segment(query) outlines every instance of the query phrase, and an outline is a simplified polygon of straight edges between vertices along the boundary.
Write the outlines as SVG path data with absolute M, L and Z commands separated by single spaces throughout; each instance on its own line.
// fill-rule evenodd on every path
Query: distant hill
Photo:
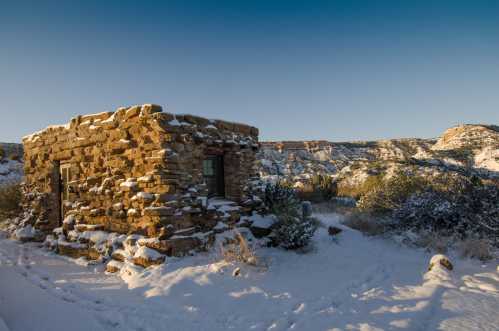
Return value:
M 355 184 L 364 180 L 370 175 L 392 172 L 397 169 L 404 168 L 425 173 L 435 173 L 449 171 L 471 172 L 483 177 L 494 177 L 499 178 L 499 127 L 494 125 L 468 124 L 447 129 L 438 139 L 422 139 L 414 138 L 371 141 L 345 142 L 311 141 L 296 141 L 262 142 L 258 158 L 259 171 L 264 178 L 270 179 L 279 177 L 295 183 L 298 187 L 307 184 L 314 175 L 318 174 L 329 175 L 347 183 Z

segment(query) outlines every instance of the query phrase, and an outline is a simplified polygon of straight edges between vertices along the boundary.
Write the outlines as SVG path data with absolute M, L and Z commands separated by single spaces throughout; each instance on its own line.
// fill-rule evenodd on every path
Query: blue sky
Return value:
M 461 123 L 499 123 L 499 1 L 291 1 L 20 1 L 0 1 L 0 141 L 18 142 L 22 136 L 50 125 L 64 123 L 75 115 L 113 110 L 120 106 L 157 102 L 169 111 L 244 122 L 260 128 L 261 140 L 325 139 L 335 141 L 405 137 L 434 137 L 450 126 Z

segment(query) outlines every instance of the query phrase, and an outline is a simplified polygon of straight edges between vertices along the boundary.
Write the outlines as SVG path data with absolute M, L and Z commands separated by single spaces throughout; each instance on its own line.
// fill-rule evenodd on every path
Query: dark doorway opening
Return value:
M 52 205 L 55 210 L 52 211 L 52 217 L 57 217 L 58 223 L 60 227 L 63 221 L 62 202 L 62 198 L 61 194 L 62 190 L 62 179 L 61 177 L 60 162 L 56 160 L 53 164 L 52 172 L 50 177 L 50 181 L 49 183 L 52 194 L 51 200 L 53 200 Z
M 58 164 L 57 169 L 58 167 L 58 174 L 57 172 L 59 193 L 58 195 L 59 197 L 59 205 L 60 221 L 61 225 L 65 217 L 67 207 L 66 205 L 70 200 L 69 196 L 70 190 L 69 191 L 70 171 L 70 164 Z
M 203 161 L 203 176 L 207 185 L 209 197 L 225 197 L 224 169 L 223 164 L 223 155 L 211 155 L 206 157 Z

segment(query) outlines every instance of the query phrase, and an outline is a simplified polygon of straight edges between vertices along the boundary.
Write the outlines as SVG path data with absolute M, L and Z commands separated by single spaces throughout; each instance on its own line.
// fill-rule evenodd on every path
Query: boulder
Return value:
M 88 247 L 86 244 L 75 243 L 71 242 L 63 241 L 59 241 L 58 244 L 58 252 L 59 254 L 73 258 L 87 257 L 89 256 Z
M 123 263 L 118 261 L 112 260 L 106 264 L 106 272 L 111 273 L 115 273 L 120 271 L 123 266 Z
M 272 231 L 273 227 L 277 221 L 276 217 L 272 215 L 264 216 L 259 215 L 255 214 L 250 217 L 251 224 L 250 229 L 252 233 L 256 238 L 260 238 L 268 236 Z
M 452 271 L 453 269 L 453 264 L 452 264 L 447 256 L 441 254 L 437 254 L 432 257 L 430 261 L 428 271 L 431 271 L 437 268 L 442 268 L 442 267 L 448 270 L 448 271 Z
M 166 260 L 165 256 L 161 254 L 157 251 L 153 249 L 149 248 L 145 246 L 142 246 L 138 248 L 133 257 L 133 263 L 146 268 L 152 265 L 156 265 L 161 264 Z

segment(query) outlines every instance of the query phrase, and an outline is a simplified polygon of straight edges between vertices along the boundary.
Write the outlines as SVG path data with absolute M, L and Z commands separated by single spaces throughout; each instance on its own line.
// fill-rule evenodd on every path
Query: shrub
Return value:
M 383 175 L 379 174 L 380 175 L 373 175 L 369 176 L 363 183 L 358 185 L 354 185 L 346 183 L 342 183 L 340 182 L 337 186 L 337 195 L 341 197 L 349 197 L 357 199 L 369 192 L 381 186 L 383 181 Z
M 268 211 L 269 212 L 276 215 L 281 214 L 286 214 L 291 212 L 299 208 L 299 200 L 297 196 L 296 191 L 290 186 L 281 181 L 274 184 L 270 183 L 266 185 L 264 195 L 264 203 Z
M 302 208 L 298 199 L 295 190 L 279 182 L 274 185 L 270 184 L 266 186 L 264 201 L 268 211 L 275 215 L 278 220 L 272 232 L 276 244 L 287 249 L 296 249 L 308 245 L 317 227 L 316 220 L 302 212 Z
M 5 156 L 5 154 L 4 150 L 0 147 L 0 160 L 4 158 L 3 157 Z
M 423 191 L 428 184 L 422 177 L 409 175 L 403 172 L 399 172 L 387 179 L 374 182 L 372 186 L 366 187 L 365 191 L 359 200 L 358 206 L 361 211 L 377 215 L 382 215 L 387 214 L 401 206 L 412 194 Z
M 317 221 L 311 217 L 301 217 L 291 214 L 282 214 L 278 216 L 278 222 L 273 234 L 277 244 L 286 249 L 298 249 L 307 246 L 312 238 L 317 228 Z
M 403 229 L 409 229 L 431 231 L 441 233 L 445 235 L 455 235 L 459 239 L 464 239 L 476 236 L 483 238 L 490 238 L 495 245 L 499 245 L 499 188 L 495 185 L 482 183 L 480 179 L 469 177 L 457 177 L 444 188 L 439 185 L 431 186 L 424 192 L 412 194 L 404 203 L 394 210 L 392 215 L 395 221 L 396 226 Z
M 18 214 L 21 210 L 21 202 L 22 196 L 20 184 L 16 183 L 9 183 L 7 184 L 0 185 L 0 215 L 6 217 L 14 216 Z

